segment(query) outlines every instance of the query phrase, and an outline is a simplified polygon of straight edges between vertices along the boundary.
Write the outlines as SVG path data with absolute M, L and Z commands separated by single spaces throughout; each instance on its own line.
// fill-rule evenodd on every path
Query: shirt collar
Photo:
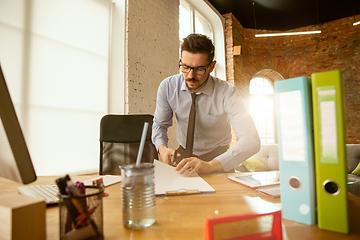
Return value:
M 212 95 L 214 87 L 214 81 L 213 76 L 209 75 L 208 79 L 206 83 L 200 90 L 197 94 L 199 94 Z M 184 80 L 183 76 L 181 76 L 183 80 L 181 86 L 181 90 L 191 92 L 187 87 Z

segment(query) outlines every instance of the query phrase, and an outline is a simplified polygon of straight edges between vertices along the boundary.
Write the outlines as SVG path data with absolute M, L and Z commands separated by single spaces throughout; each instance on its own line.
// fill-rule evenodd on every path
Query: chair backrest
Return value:
M 149 125 L 142 156 L 141 162 L 153 162 L 154 159 L 158 159 L 158 155 L 155 147 L 151 141 L 152 126 L 153 120 L 153 116 L 149 114 L 123 115 L 116 115 L 110 114 L 105 116 L 101 119 L 100 126 L 100 163 L 99 174 L 102 175 L 109 174 L 116 175 L 120 175 L 121 172 L 119 166 L 136 162 L 142 134 L 144 123 L 148 121 Z

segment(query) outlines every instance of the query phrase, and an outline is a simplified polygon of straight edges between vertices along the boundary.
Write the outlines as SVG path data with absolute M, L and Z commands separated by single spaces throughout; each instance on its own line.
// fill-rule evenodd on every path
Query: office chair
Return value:
M 158 155 L 155 147 L 151 141 L 152 126 L 153 120 L 153 116 L 149 114 L 125 115 L 114 115 L 110 114 L 102 117 L 100 124 L 100 163 L 99 174 L 104 175 L 108 174 L 113 175 L 120 175 L 121 173 L 120 166 L 125 164 L 136 163 L 139 148 L 144 124 L 144 122 L 148 122 L 149 124 L 142 156 L 141 162 L 148 162 L 152 163 L 154 159 L 158 159 Z

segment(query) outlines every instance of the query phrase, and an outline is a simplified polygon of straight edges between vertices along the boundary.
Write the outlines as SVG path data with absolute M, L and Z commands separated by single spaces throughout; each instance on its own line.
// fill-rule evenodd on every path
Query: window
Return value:
M 98 155 L 99 148 L 98 141 L 99 121 L 102 116 L 108 112 L 108 102 L 110 32 L 113 3 L 108 0 L 55 0 L 51 1 L 43 0 L 16 0 L 12 1 L 0 0 L 0 60 L 28 146 L 36 171 L 38 175 L 54 175 L 66 173 L 95 172 L 98 168 Z
M 183 0 L 180 1 L 179 14 L 179 25 L 180 23 L 179 31 L 179 35 L 180 41 L 188 35 L 192 33 L 199 33 L 205 35 L 206 35 L 212 39 L 213 39 L 212 34 L 212 30 L 210 25 L 208 21 L 197 11 L 193 8 L 190 4 Z
M 196 11 L 195 12 L 195 32 L 205 35 L 206 35 L 213 39 L 212 34 L 213 36 L 213 33 L 211 27 L 209 23 L 201 14 Z
M 180 41 L 179 48 L 179 55 L 181 55 L 180 48 L 181 43 L 183 39 L 187 36 L 192 33 L 197 33 L 202 34 L 207 36 L 214 41 L 212 31 L 210 24 L 199 12 L 194 9 L 192 5 L 183 0 L 180 0 L 179 13 L 179 43 Z M 214 75 L 216 72 L 216 68 L 213 73 Z
M 217 77 L 226 81 L 225 49 L 224 23 L 225 19 L 214 8 L 210 7 L 207 1 L 191 0 L 180 0 L 179 11 L 179 42 L 188 35 L 192 33 L 198 33 L 206 35 L 212 39 L 215 46 L 215 58 L 217 63 L 214 70 L 212 74 Z
M 251 116 L 252 116 L 258 131 L 261 140 L 261 144 L 270 144 L 275 143 L 275 130 L 274 107 L 274 88 L 272 83 L 268 79 L 261 77 L 256 77 L 251 80 L 250 85 L 250 100 L 249 109 Z
M 179 40 L 181 44 L 182 39 L 186 37 L 188 35 L 192 33 L 193 33 L 192 28 L 193 25 L 191 19 L 192 13 L 191 15 L 191 10 L 190 6 L 187 2 L 183 1 L 180 1 L 179 12 Z

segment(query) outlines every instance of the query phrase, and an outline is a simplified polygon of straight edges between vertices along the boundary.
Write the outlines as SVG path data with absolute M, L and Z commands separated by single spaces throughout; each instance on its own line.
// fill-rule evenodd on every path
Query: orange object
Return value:
M 276 211 L 267 212 L 261 213 L 255 213 L 253 212 L 239 215 L 235 215 L 216 218 L 208 219 L 205 220 L 205 229 L 204 240 L 253 240 L 257 239 L 266 240 L 282 240 L 281 210 Z

